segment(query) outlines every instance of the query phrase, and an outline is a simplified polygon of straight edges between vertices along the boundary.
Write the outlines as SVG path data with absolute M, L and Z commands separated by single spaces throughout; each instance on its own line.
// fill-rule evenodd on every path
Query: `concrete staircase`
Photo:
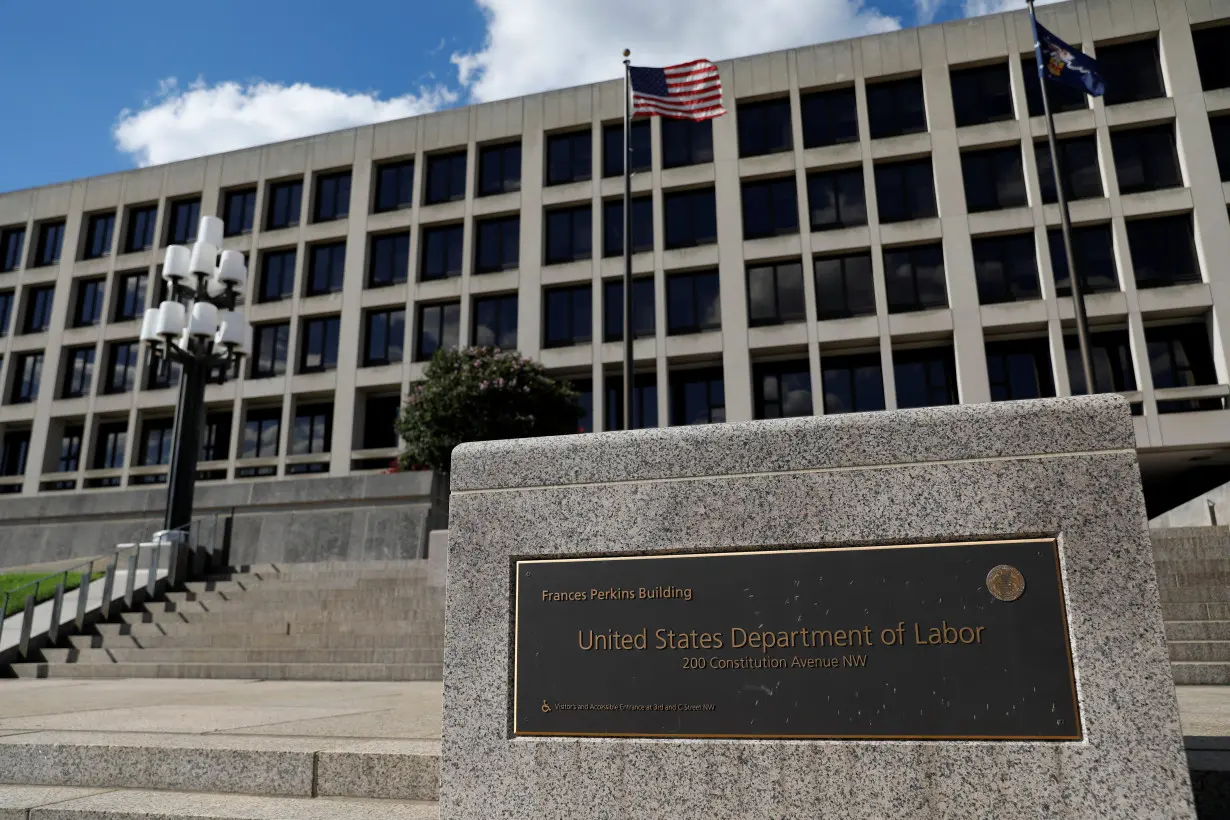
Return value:
M 62 678 L 209 678 L 348 681 L 435 680 L 442 679 L 444 590 L 431 585 L 425 560 L 256 566 L 209 580 L 187 583 L 187 591 L 168 593 L 166 600 L 144 604 L 143 611 L 122 614 L 122 621 L 96 625 L 92 634 L 69 637 L 69 645 L 42 651 L 42 661 L 13 664 L 17 677 Z
M 1153 550 L 1175 683 L 1179 685 L 1230 684 L 1230 526 L 1157 529 L 1152 531 Z

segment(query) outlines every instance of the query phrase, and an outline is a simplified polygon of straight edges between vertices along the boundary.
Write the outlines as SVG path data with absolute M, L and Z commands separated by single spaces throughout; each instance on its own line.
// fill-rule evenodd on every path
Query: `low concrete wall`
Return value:
M 1151 528 L 1194 527 L 1214 525 L 1213 515 L 1216 519 L 1216 524 L 1230 524 L 1230 482 L 1206 492 L 1150 520 L 1149 524 Z M 1210 501 L 1214 507 L 1210 513 Z
M 234 515 L 229 560 L 234 565 L 270 562 L 289 563 L 335 560 L 372 560 L 416 558 L 423 552 L 432 506 L 432 477 L 430 473 L 269 480 L 197 487 L 194 516 Z M 166 488 L 143 488 L 0 500 L 0 568 L 104 554 L 120 543 L 145 539 L 162 527 Z

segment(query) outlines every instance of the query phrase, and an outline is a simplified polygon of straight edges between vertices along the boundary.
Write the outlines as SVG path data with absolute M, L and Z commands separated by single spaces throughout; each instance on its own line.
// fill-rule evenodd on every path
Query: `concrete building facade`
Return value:
M 620 376 L 619 311 L 620 213 L 621 80 L 456 109 L 246 150 L 0 195 L 0 493 L 83 492 L 164 482 L 176 389 L 153 371 L 137 342 L 141 309 L 161 299 L 158 273 L 164 246 L 191 238 L 199 214 L 217 214 L 227 222 L 226 246 L 249 255 L 246 313 L 256 329 L 256 352 L 234 380 L 210 387 L 202 481 L 377 471 L 396 455 L 391 416 L 434 348 L 463 342 L 514 347 L 574 381 L 587 397 L 586 430 L 618 429 Z M 693 423 L 1073 394 L 1074 320 L 1062 263 L 1028 19 L 1021 11 L 720 62 L 728 114 L 705 127 L 654 120 L 634 124 L 633 231 L 638 425 Z M 1230 81 L 1222 52 L 1230 41 L 1230 0 L 1077 0 L 1038 9 L 1046 26 L 1101 61 L 1109 92 L 1093 101 L 1051 84 L 1094 340 L 1098 389 L 1125 392 L 1133 402 L 1145 476 L 1161 494 L 1230 467 Z

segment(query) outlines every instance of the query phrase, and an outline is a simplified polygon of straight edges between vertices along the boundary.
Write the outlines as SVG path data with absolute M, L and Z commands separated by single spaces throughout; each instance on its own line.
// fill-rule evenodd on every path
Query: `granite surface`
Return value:
M 631 433 L 458 448 L 450 519 L 440 812 L 445 820 L 577 817 L 640 820 L 644 818 L 1037 818 L 1190 818 L 1194 811 L 1163 630 L 1128 406 L 1118 398 L 1098 397 Z M 510 560 L 520 557 L 903 543 L 1045 535 L 1059 537 L 1084 739 L 1075 743 L 1009 742 L 641 740 L 510 738 Z

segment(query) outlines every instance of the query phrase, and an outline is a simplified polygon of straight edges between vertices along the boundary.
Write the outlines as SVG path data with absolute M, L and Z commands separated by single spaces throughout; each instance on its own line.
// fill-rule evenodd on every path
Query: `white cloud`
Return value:
M 634 65 L 664 65 L 696 58 L 722 59 L 897 29 L 901 22 L 855 0 L 635 0 L 476 0 L 487 18 L 486 40 L 480 50 L 452 55 L 461 82 L 475 101 L 485 101 L 616 78 L 622 73 L 622 49 L 631 48 Z
M 939 9 L 948 0 L 914 0 L 918 22 L 920 25 L 932 23 Z M 983 0 L 967 0 L 967 4 L 971 2 L 980 2 Z
M 257 81 L 252 83 L 224 82 L 209 86 L 199 79 L 184 90 L 173 77 L 160 82 L 157 94 L 139 110 L 122 110 L 112 131 L 117 147 L 142 167 L 425 113 L 457 102 L 458 93 L 442 86 L 419 88 L 419 92 L 383 100 L 374 92 L 346 92 L 302 83 L 287 85 Z
M 1008 11 L 1025 9 L 1027 5 L 1026 0 L 964 0 L 963 10 L 966 17 L 988 15 Z M 1059 2 L 1063 0 L 1037 0 L 1037 5 L 1045 5 L 1051 3 Z M 929 2 L 929 0 L 915 0 L 921 3 Z

